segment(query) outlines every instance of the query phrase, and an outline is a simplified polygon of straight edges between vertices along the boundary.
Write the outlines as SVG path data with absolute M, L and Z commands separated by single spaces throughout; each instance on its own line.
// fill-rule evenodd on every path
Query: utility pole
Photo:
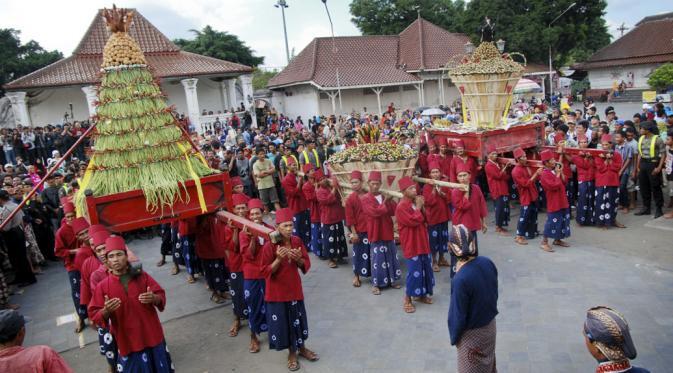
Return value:
M 551 104 L 551 99 L 554 93 L 553 90 L 553 79 L 552 56 L 552 47 L 550 42 L 549 47 L 549 67 L 550 89 L 550 102 Z M 560 14 L 553 20 L 548 24 L 548 29 L 550 29 L 552 24 L 555 22 L 578 3 L 574 2 L 565 10 Z
M 286 23 L 284 10 L 290 6 L 287 4 L 286 0 L 278 0 L 276 4 L 274 6 L 281 9 L 283 24 L 285 43 L 286 55 L 288 66 L 290 62 L 290 54 L 289 52 L 288 41 Z
M 330 13 L 327 4 L 326 5 L 327 0 L 321 0 L 325 7 L 329 22 L 330 22 L 332 41 L 332 51 L 334 55 L 333 60 L 335 64 L 338 64 L 336 56 L 337 52 L 338 52 L 336 47 L 335 40 L 333 25 Z M 343 110 L 342 105 L 341 92 L 340 83 L 339 70 L 337 65 L 336 67 L 336 77 L 337 87 L 339 102 L 339 106 L 341 113 Z
M 617 28 L 618 32 L 619 30 L 621 34 L 620 37 L 622 37 L 623 36 L 625 31 L 631 29 L 628 27 L 626 27 L 624 22 L 623 22 L 620 27 Z

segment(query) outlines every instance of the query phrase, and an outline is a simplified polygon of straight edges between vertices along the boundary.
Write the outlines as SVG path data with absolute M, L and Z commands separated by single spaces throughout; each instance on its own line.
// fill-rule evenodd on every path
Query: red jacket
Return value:
M 371 243 L 379 241 L 390 241 L 394 240 L 393 224 L 392 217 L 395 213 L 396 203 L 390 200 L 384 203 L 379 203 L 375 196 L 371 193 L 367 193 L 361 198 L 363 210 L 367 217 L 367 228 L 368 238 Z
M 417 161 L 416 166 L 421 172 L 421 176 L 425 178 L 429 178 L 429 171 L 428 154 L 422 153 L 420 153 Z
M 363 211 L 362 206 L 361 198 L 360 194 L 353 192 L 347 197 L 345 205 L 345 215 L 346 225 L 350 228 L 355 225 L 357 233 L 367 233 L 367 218 Z
M 509 182 L 510 176 L 505 170 L 503 173 L 501 167 L 497 163 L 492 161 L 490 159 L 486 162 L 485 169 L 490 195 L 494 200 L 500 197 L 509 195 Z
M 578 181 L 582 182 L 595 181 L 595 163 L 593 158 L 585 158 L 578 155 L 573 155 L 572 160 L 573 164 L 575 164 L 577 171 Z
M 91 302 L 88 308 L 88 314 L 93 322 L 100 327 L 108 327 L 115 339 L 121 356 L 125 357 L 132 353 L 156 346 L 164 340 L 164 335 L 157 311 L 163 311 L 166 303 L 165 290 L 148 274 L 144 271 L 140 275 L 131 278 L 128 284 L 128 290 L 125 290 L 118 276 L 111 274 L 98 284 Z M 121 299 L 121 306 L 112 313 L 109 320 L 103 319 L 103 308 L 106 296 L 110 299 L 117 298 Z M 138 299 L 140 294 L 147 292 L 147 287 L 161 299 L 158 305 L 142 304 Z
M 322 224 L 335 224 L 344 220 L 345 214 L 341 201 L 336 191 L 333 193 L 331 189 L 320 186 L 317 190 L 316 197 L 320 205 L 321 218 L 320 220 Z
M 77 253 L 76 253 L 73 261 L 73 265 L 76 270 L 81 271 L 83 265 L 86 260 L 94 255 L 92 250 L 87 243 L 78 248 Z
M 261 256 L 262 249 L 266 242 L 263 238 L 259 237 L 251 236 L 241 231 L 239 234 L 239 239 L 240 251 L 242 256 L 243 266 L 244 278 L 248 280 L 258 279 L 262 279 L 265 277 L 262 273 L 262 254 Z M 254 240 L 256 249 L 254 256 L 250 250 L 250 246 L 251 240 Z M 263 222 L 263 225 L 269 228 L 274 228 Z
M 229 238 L 225 241 L 225 247 L 227 251 L 226 264 L 228 268 L 231 273 L 238 273 L 243 271 L 243 260 L 242 255 L 240 249 L 240 245 L 235 243 L 234 239 L 233 239 L 235 231 L 229 227 L 225 225 L 225 237 Z
M 452 223 L 454 225 L 462 224 L 471 231 L 477 231 L 482 228 L 481 219 L 487 216 L 487 209 L 484 197 L 478 185 L 474 184 L 470 184 L 470 194 L 469 199 L 465 198 L 465 192 L 458 189 L 452 189 L 452 201 L 454 209 Z
M 302 270 L 298 267 L 296 262 L 286 258 L 282 260 L 276 272 L 271 274 L 271 265 L 275 259 L 277 250 L 281 245 L 268 242 L 261 248 L 262 256 L 263 273 L 265 278 L 265 295 L 264 300 L 267 302 L 285 302 L 302 300 L 304 299 L 301 279 L 299 273 L 300 269 L 305 275 L 309 270 L 311 265 L 308 253 L 302 241 L 299 237 L 291 236 L 291 245 L 292 249 L 300 248 L 304 264 Z
M 449 178 L 453 171 L 452 167 L 453 163 L 453 156 L 449 154 L 450 155 L 443 156 L 440 154 L 429 154 L 428 157 L 428 163 L 434 161 L 438 162 L 441 169 L 441 174 L 447 178 Z M 432 170 L 428 170 L 429 173 Z
M 442 223 L 446 223 L 450 220 L 451 214 L 449 207 L 451 200 L 451 192 L 449 188 L 442 187 L 441 190 L 444 194 L 444 197 L 438 193 L 435 185 L 425 184 L 423 188 L 423 195 L 425 202 L 425 213 L 427 224 L 431 226 Z
M 308 209 L 308 204 L 304 197 L 302 189 L 299 185 L 296 174 L 288 173 L 281 182 L 281 184 L 287 200 L 288 206 L 292 210 L 295 215 L 304 211 Z
M 93 294 L 94 287 L 92 287 L 90 281 L 92 273 L 99 269 L 103 265 L 100 261 L 98 257 L 93 255 L 86 259 L 82 265 L 80 271 L 81 275 L 80 284 L 80 304 L 83 305 L 88 306 Z
M 457 174 L 456 170 L 458 169 L 458 165 L 462 163 L 463 164 L 468 164 L 471 170 L 471 175 L 470 182 L 473 183 L 476 181 L 478 169 L 477 165 L 473 157 L 467 156 L 465 160 L 458 156 L 454 156 L 451 160 L 451 169 L 450 173 L 449 178 L 451 182 L 457 182 Z
M 227 226 L 222 223 L 219 223 L 216 217 L 210 216 L 196 228 L 195 241 L 195 251 L 197 256 L 201 259 L 226 259 L 226 242 L 222 240 L 224 235 L 221 231 Z
M 108 270 L 106 266 L 102 265 L 100 267 L 91 273 L 89 280 L 89 286 L 91 293 L 92 299 L 95 292 L 96 288 L 108 275 Z
M 305 199 L 309 204 L 310 212 L 310 219 L 311 223 L 320 223 L 321 221 L 320 205 L 317 199 L 316 194 L 316 189 L 314 185 L 310 182 L 305 182 L 302 187 L 302 191 Z
M 414 203 L 405 196 L 398 204 L 396 208 L 395 215 L 397 220 L 400 242 L 403 250 L 403 254 L 406 259 L 410 259 L 419 255 L 430 253 L 429 241 L 426 221 L 422 211 L 415 208 Z
M 550 213 L 558 211 L 569 207 L 568 201 L 566 195 L 565 183 L 549 169 L 545 168 L 542 172 L 540 180 L 545 193 L 547 204 L 547 212 Z
M 184 220 L 180 220 L 178 223 L 178 231 L 179 235 L 185 237 L 183 236 L 191 235 L 196 233 L 197 224 L 196 223 L 196 218 L 189 218 Z
M 77 247 L 77 239 L 72 228 L 69 224 L 63 224 L 56 233 L 55 240 L 55 247 L 54 249 L 55 255 L 59 257 L 63 260 L 66 271 L 70 272 L 71 271 L 76 270 L 74 263 L 75 255 L 69 253 L 69 250 L 76 249 Z
M 622 166 L 623 161 L 619 152 L 613 151 L 612 154 L 612 159 L 609 163 L 606 159 L 600 157 L 596 157 L 595 160 L 597 172 L 596 173 L 596 186 L 601 187 L 605 186 L 612 187 L 620 187 L 620 181 L 619 172 Z
M 534 173 L 530 168 L 517 164 L 512 171 L 512 176 L 513 180 L 516 185 L 520 203 L 523 206 L 527 206 L 537 201 L 539 195 L 535 180 L 530 181 L 530 179 Z

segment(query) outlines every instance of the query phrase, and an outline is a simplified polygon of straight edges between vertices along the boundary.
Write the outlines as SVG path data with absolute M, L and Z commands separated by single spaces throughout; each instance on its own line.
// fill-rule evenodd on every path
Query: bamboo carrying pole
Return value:
M 59 167 L 74 151 L 88 136 L 93 130 L 97 126 L 95 121 L 80 137 L 61 158 L 56 164 L 51 167 L 42 179 L 41 179 L 21 202 L 10 214 L 5 220 L 0 223 L 0 232 L 4 228 L 9 221 L 17 214 L 20 209 L 24 207 L 27 202 L 38 190 L 44 183 L 49 176 L 56 172 Z
M 380 193 L 388 195 L 394 198 L 396 198 L 401 199 L 404 195 L 400 192 L 381 188 L 379 191 Z M 339 186 L 344 188 L 351 189 L 353 188 L 350 184 L 343 182 L 339 182 Z M 363 184 L 363 190 L 367 190 L 367 188 L 365 184 Z
M 454 189 L 460 189 L 466 191 L 468 187 L 468 186 L 463 184 L 443 181 L 424 178 L 423 178 L 415 176 L 411 178 L 415 181 L 426 184 L 433 184 L 438 186 L 451 188 Z

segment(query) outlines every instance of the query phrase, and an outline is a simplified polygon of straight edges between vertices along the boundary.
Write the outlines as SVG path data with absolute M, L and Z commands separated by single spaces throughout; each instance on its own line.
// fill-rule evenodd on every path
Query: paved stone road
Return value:
M 497 345 L 497 362 L 499 372 L 591 372 L 595 364 L 585 348 L 581 329 L 586 309 L 594 305 L 609 305 L 624 313 L 631 327 L 638 354 L 635 364 L 649 368 L 652 372 L 666 372 L 673 363 L 673 291 L 673 232 L 644 227 L 648 219 L 627 215 L 620 219 L 631 228 L 604 233 L 594 228 L 575 228 L 570 241 L 574 246 L 549 254 L 538 249 L 536 240 L 526 247 L 514 245 L 512 240 L 490 233 L 480 236 L 480 253 L 493 259 L 499 270 L 500 290 Z M 401 310 L 403 290 L 385 290 L 381 296 L 372 296 L 367 285 L 355 290 L 350 284 L 350 267 L 342 266 L 335 270 L 316 259 L 312 271 L 303 279 L 309 320 L 309 347 L 321 354 L 321 360 L 315 363 L 301 362 L 306 372 L 365 372 L 455 371 L 455 350 L 449 346 L 446 322 L 450 290 L 447 271 L 438 274 L 434 305 L 418 305 L 416 314 L 407 315 Z M 257 355 L 248 354 L 247 328 L 236 338 L 227 337 L 226 331 L 232 319 L 230 307 L 216 306 L 208 300 L 203 280 L 191 285 L 185 284 L 185 275 L 169 276 L 169 266 L 158 268 L 153 265 L 158 258 L 159 239 L 132 242 L 131 247 L 143 260 L 144 267 L 167 289 L 168 303 L 162 319 L 168 344 L 178 372 L 266 371 L 285 372 L 285 353 L 264 349 Z M 97 343 L 92 343 L 80 350 L 78 338 L 72 331 L 73 323 L 57 325 L 55 318 L 72 313 L 65 272 L 53 265 L 37 284 L 11 300 L 22 305 L 22 311 L 34 320 L 28 324 L 27 344 L 46 343 L 59 350 L 77 372 L 105 371 L 104 359 L 97 353 Z M 85 335 L 85 343 L 94 341 L 95 334 L 90 331 Z M 659 224 L 670 228 L 673 224 L 670 220 Z

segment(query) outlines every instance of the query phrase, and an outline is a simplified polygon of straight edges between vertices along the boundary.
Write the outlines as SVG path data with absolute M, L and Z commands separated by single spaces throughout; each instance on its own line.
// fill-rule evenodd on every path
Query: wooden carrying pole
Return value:
M 515 159 L 511 158 L 497 157 L 497 162 L 501 164 L 505 164 L 514 166 L 518 163 Z M 539 160 L 527 160 L 526 162 L 526 166 L 529 167 L 538 168 L 542 168 L 543 166 L 542 162 Z
M 262 237 L 267 240 L 271 240 L 270 235 L 274 230 L 260 224 L 255 223 L 250 220 L 239 216 L 230 212 L 222 210 L 216 213 L 218 220 L 223 223 L 231 223 L 235 228 L 242 229 L 246 226 L 253 236 Z
M 443 181 L 441 180 L 436 180 L 419 177 L 415 176 L 411 178 L 415 181 L 426 184 L 433 184 L 442 187 L 446 187 L 454 189 L 460 189 L 467 192 L 468 186 L 463 184 Z
M 388 195 L 395 198 L 402 199 L 403 195 L 401 192 L 397 191 L 389 190 L 381 188 L 379 191 L 380 193 Z M 350 189 L 352 189 L 351 185 L 347 183 L 343 182 L 339 182 L 339 186 L 343 188 Z M 364 190 L 368 190 L 367 189 L 366 185 L 363 184 L 362 186 Z

